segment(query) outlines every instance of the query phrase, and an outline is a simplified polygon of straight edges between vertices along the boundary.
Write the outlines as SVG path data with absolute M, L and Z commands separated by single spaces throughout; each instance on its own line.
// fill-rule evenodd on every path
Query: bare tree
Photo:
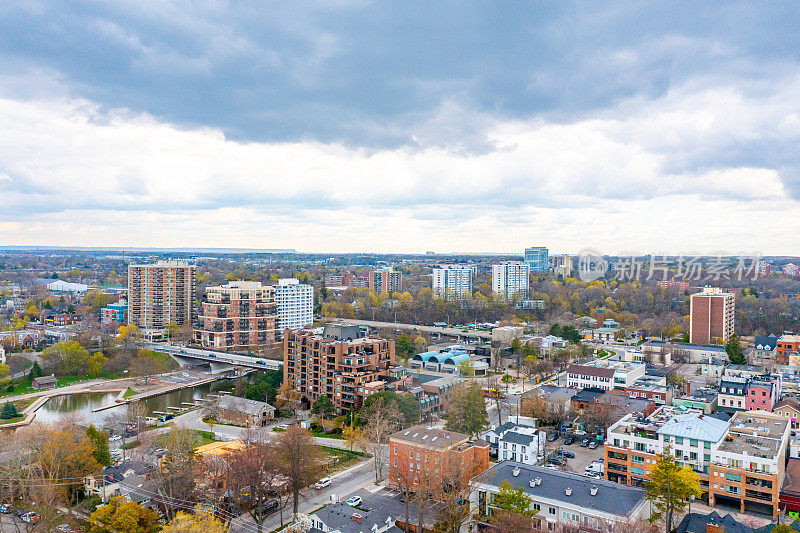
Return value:
M 287 488 L 293 497 L 293 515 L 297 514 L 298 510 L 300 491 L 317 478 L 320 470 L 319 452 L 310 433 L 299 425 L 293 425 L 279 436 L 277 442 L 281 473 L 286 477 Z
M 249 437 L 247 446 L 230 454 L 225 457 L 228 467 L 227 487 L 228 493 L 236 495 L 237 506 L 242 510 L 248 510 L 251 517 L 256 525 L 258 533 L 263 532 L 263 524 L 267 517 L 268 513 L 267 503 L 270 498 L 270 493 L 279 482 L 282 462 L 281 455 L 277 446 L 268 442 L 264 437 Z
M 162 510 L 169 520 L 173 519 L 177 511 L 181 509 L 181 502 L 192 500 L 195 490 L 195 483 L 198 466 L 198 459 L 195 451 L 198 441 L 196 434 L 190 429 L 173 426 L 163 442 L 163 447 L 166 451 L 162 461 L 160 467 L 155 469 L 159 504 Z
M 367 438 L 370 443 L 373 455 L 377 483 L 382 479 L 383 471 L 383 467 L 386 457 L 386 448 L 388 443 L 389 435 L 396 430 L 401 415 L 395 402 L 388 403 L 382 398 L 378 398 L 368 409 L 365 417 L 367 421 L 364 430 Z

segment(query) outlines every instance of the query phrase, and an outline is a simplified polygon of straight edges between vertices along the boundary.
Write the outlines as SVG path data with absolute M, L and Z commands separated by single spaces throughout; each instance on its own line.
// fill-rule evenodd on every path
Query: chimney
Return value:
M 517 477 L 519 475 L 520 471 L 519 467 L 515 468 L 514 469 L 512 472 L 513 477 Z
M 363 517 L 362 515 L 358 513 L 354 513 L 352 516 L 352 519 L 356 522 L 360 524 L 364 523 L 363 522 Z
M 712 522 L 708 523 L 707 522 L 706 533 L 724 533 L 724 526 L 720 524 L 721 525 L 718 525 Z

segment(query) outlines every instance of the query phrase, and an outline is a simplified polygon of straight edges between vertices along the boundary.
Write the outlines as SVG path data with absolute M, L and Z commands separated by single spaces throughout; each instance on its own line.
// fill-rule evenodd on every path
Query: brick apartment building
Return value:
M 701 344 L 710 344 L 714 338 L 719 338 L 726 343 L 734 332 L 735 294 L 724 292 L 719 288 L 706 287 L 702 292 L 690 295 L 690 343 Z
M 195 341 L 205 347 L 226 351 L 262 353 L 267 348 L 275 346 L 277 313 L 273 287 L 263 285 L 259 282 L 251 281 L 234 281 L 225 285 L 206 288 L 199 318 L 199 327 L 194 331 Z
M 377 293 L 387 292 L 390 295 L 395 292 L 402 292 L 402 273 L 390 267 L 383 267 L 369 272 L 368 285 L 369 289 Z
M 789 355 L 800 353 L 800 335 L 782 335 L 776 342 L 776 346 L 775 351 L 777 362 L 783 364 L 789 364 Z
M 463 488 L 470 479 L 486 470 L 489 466 L 489 443 L 482 439 L 472 440 L 465 434 L 419 425 L 396 432 L 390 436 L 390 455 L 389 484 L 398 487 L 406 487 L 413 491 L 414 487 L 426 482 L 441 487 L 443 479 L 451 478 L 451 482 L 458 480 Z
M 664 406 L 645 419 L 636 415 L 628 415 L 610 427 L 604 453 L 606 479 L 628 485 L 640 486 L 650 479 L 650 470 L 663 452 L 674 455 L 677 464 L 690 466 L 699 476 L 704 499 L 712 506 L 717 503 L 736 504 L 743 513 L 747 509 L 766 511 L 776 517 L 780 514 L 779 495 L 785 475 L 786 456 L 791 430 L 790 420 L 771 413 L 737 411 L 729 422 L 693 410 Z
M 185 261 L 171 260 L 161 260 L 154 264 L 144 265 L 130 264 L 128 268 L 128 323 L 136 325 L 148 337 L 162 336 L 167 325 L 173 323 L 179 326 L 191 324 L 194 317 L 193 300 L 195 288 L 196 267 Z
M 366 337 L 345 339 L 323 334 L 317 334 L 307 329 L 285 331 L 283 341 L 284 367 L 284 381 L 297 389 L 304 400 L 311 404 L 321 395 L 327 395 L 333 402 L 338 413 L 359 409 L 367 396 L 383 390 L 391 379 L 390 370 L 395 364 L 395 342 L 378 337 Z

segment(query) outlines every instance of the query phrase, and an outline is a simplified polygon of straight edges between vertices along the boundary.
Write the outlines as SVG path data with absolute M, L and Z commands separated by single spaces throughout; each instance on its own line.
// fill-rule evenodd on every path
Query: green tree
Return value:
M 515 338 L 512 340 L 511 345 L 511 349 L 513 354 L 519 353 L 522 347 L 522 343 L 519 338 Z
M 90 533 L 156 533 L 160 528 L 158 512 L 144 507 L 121 496 L 111 498 L 109 503 L 100 507 L 92 513 L 88 520 L 91 525 Z
M 575 343 L 580 342 L 581 338 L 579 331 L 573 326 L 565 325 L 561 331 L 561 337 L 570 342 Z
M 550 328 L 548 332 L 549 335 L 553 335 L 556 336 L 561 337 L 562 333 L 562 331 L 561 327 L 558 323 L 554 323 Z
M 209 512 L 205 512 L 198 506 L 195 510 L 195 514 L 186 513 L 180 510 L 176 515 L 174 519 L 162 528 L 161 533 L 227 533 L 228 527 L 215 518 L 213 514 Z
M 414 355 L 414 344 L 411 339 L 409 335 L 405 334 L 401 334 L 396 341 L 396 351 L 399 355 L 403 356 Z
M 332 414 L 335 410 L 335 407 L 333 403 L 327 395 L 323 394 L 317 398 L 313 404 L 312 408 L 312 412 L 316 414 L 324 416 Z
M 480 385 L 474 381 L 461 385 L 454 391 L 453 398 L 447 413 L 448 418 L 445 427 L 449 430 L 465 433 L 476 438 L 483 430 L 489 426 L 488 416 L 486 405 Z
M 404 425 L 407 427 L 419 422 L 421 415 L 421 411 L 419 402 L 413 393 L 396 394 L 396 401 L 400 412 L 402 416 Z
M 522 487 L 515 488 L 508 480 L 503 480 L 499 487 L 499 491 L 494 497 L 494 504 L 499 510 L 504 511 L 522 514 L 530 517 L 535 515 L 537 511 L 530 508 L 533 498 L 527 495 Z
M 743 350 L 740 344 L 739 338 L 736 334 L 732 334 L 729 340 L 725 347 L 726 352 L 731 363 L 734 364 L 742 365 L 747 363 Z
M 651 469 L 651 480 L 645 483 L 646 497 L 650 500 L 656 511 L 652 513 L 649 519 L 651 523 L 661 519 L 665 520 L 665 532 L 670 533 L 672 529 L 673 519 L 676 512 L 681 513 L 685 508 L 688 500 L 691 496 L 700 497 L 702 494 L 699 477 L 689 466 L 678 466 L 668 447 Z
M 86 374 L 90 355 L 88 351 L 76 341 L 72 340 L 54 344 L 43 351 L 41 357 L 54 363 L 58 372 L 69 375 L 79 375 Z
M 466 359 L 460 363 L 460 376 L 470 378 L 475 376 L 475 366 L 474 362 L 470 359 Z
M 86 429 L 86 435 L 91 442 L 93 450 L 92 454 L 97 462 L 102 466 L 109 466 L 111 463 L 108 435 L 107 434 L 96 429 L 93 424 Z
M 104 356 L 103 352 L 98 352 L 90 357 L 87 366 L 87 372 L 89 377 L 95 378 L 100 376 L 105 365 L 108 362 L 108 358 Z
M 28 375 L 28 379 L 32 382 L 34 378 L 43 376 L 44 374 L 38 362 L 34 362 L 33 365 L 30 370 Z
M 3 405 L 2 413 L 0 411 L 0 418 L 5 420 L 14 418 L 19 416 L 15 404 L 8 402 Z

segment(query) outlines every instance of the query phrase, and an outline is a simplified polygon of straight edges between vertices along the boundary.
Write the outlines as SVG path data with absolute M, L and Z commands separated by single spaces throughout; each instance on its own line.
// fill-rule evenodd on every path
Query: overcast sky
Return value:
M 800 3 L 674 2 L 377 2 L 334 0 L 315 2 L 238 2 L 88 1 L 79 3 L 3 0 L 0 13 L 0 245 L 40 245 L 289 248 L 313 252 L 521 252 L 526 246 L 545 245 L 555 252 L 577 252 L 587 246 L 605 252 L 800 254 Z

